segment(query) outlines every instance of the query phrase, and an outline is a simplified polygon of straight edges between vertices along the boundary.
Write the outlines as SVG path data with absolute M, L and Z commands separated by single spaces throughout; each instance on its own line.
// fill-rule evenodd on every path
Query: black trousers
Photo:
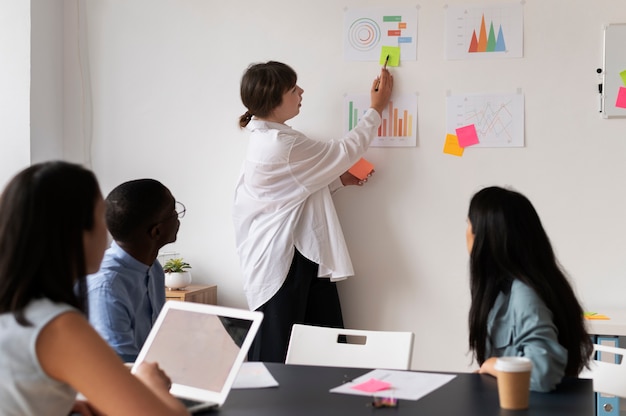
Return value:
M 318 264 L 311 261 L 303 256 L 299 251 L 295 250 L 294 257 L 285 281 L 277 293 L 267 302 L 256 310 L 264 312 L 264 318 L 247 357 L 250 361 L 279 362 L 285 361 L 292 325 L 298 323 L 322 326 L 343 328 L 343 318 L 336 283 L 327 278 L 317 278 Z

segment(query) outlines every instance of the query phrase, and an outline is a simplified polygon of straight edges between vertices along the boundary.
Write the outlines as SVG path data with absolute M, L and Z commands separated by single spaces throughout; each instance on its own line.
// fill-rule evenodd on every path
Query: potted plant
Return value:
M 165 274 L 165 286 L 171 290 L 181 290 L 188 286 L 192 282 L 190 270 L 191 267 L 189 263 L 185 262 L 183 258 L 173 258 L 166 261 L 163 267 Z

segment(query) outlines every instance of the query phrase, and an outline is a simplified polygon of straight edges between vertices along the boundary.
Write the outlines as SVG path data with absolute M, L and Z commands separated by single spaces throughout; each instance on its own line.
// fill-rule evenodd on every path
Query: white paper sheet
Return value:
M 386 397 L 392 397 L 396 399 L 418 400 L 428 394 L 441 387 L 456 377 L 455 375 L 406 371 L 392 370 L 373 370 L 349 382 L 330 390 L 331 393 L 339 393 L 365 396 Z M 367 381 L 372 378 L 390 383 L 392 387 L 388 389 L 370 393 L 357 390 L 352 387 Z
M 417 109 L 417 94 L 407 93 L 395 93 L 391 98 L 387 107 L 383 112 L 381 125 L 378 130 L 377 137 L 371 142 L 370 147 L 415 147 L 417 142 L 417 133 L 418 129 L 417 122 L 418 118 Z M 354 128 L 362 116 L 370 106 L 370 93 L 366 94 L 346 94 L 344 98 L 344 133 L 347 133 Z
M 445 30 L 446 34 L 446 58 L 451 60 L 458 59 L 486 59 L 519 58 L 523 57 L 523 2 L 518 2 L 493 6 L 473 7 L 466 5 L 447 5 Z
M 241 389 L 260 388 L 277 387 L 279 384 L 274 378 L 266 367 L 262 362 L 244 362 L 232 386 L 233 389 Z
M 478 144 L 471 146 L 472 148 L 495 147 L 524 147 L 524 95 L 520 93 L 507 93 L 491 94 L 486 93 L 482 94 L 454 94 L 446 97 L 446 116 L 447 132 L 454 135 L 456 128 L 474 124 L 479 140 Z
M 344 15 L 344 58 L 348 61 L 380 61 L 382 46 L 400 47 L 400 62 L 417 60 L 417 35 L 418 9 L 414 7 L 408 7 L 386 6 L 387 7 L 359 7 L 346 9 Z

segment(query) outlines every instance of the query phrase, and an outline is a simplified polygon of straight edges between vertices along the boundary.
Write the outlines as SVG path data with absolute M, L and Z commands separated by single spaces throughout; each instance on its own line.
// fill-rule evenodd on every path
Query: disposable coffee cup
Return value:
M 532 361 L 525 357 L 499 357 L 496 361 L 494 369 L 498 372 L 497 380 L 500 408 L 514 410 L 527 409 L 529 404 L 530 384 L 530 378 L 532 367 Z

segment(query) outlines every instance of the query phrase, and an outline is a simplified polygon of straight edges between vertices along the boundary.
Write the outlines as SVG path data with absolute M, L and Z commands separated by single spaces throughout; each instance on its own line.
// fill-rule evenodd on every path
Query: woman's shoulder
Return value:
M 515 279 L 511 286 L 511 293 L 510 297 L 513 303 L 524 305 L 542 303 L 541 299 L 535 290 L 531 287 L 525 283 L 518 279 Z
M 66 312 L 74 311 L 78 313 L 77 309 L 67 304 L 55 302 L 47 298 L 40 298 L 32 301 L 28 304 L 25 310 L 25 316 L 27 320 L 31 322 L 36 326 L 42 326 L 57 316 Z

